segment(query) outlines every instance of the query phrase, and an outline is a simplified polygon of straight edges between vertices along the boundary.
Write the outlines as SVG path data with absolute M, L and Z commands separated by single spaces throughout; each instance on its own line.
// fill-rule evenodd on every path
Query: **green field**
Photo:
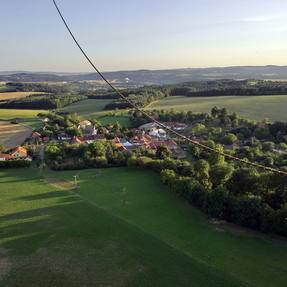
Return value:
M 102 110 L 104 109 L 104 107 L 112 100 L 99 99 L 101 100 L 88 99 L 90 100 L 86 100 L 78 102 L 63 108 L 62 110 L 66 112 L 75 113 L 79 114 L 81 116 L 85 117 L 96 118 L 106 113 L 107 112 Z M 100 113 L 102 111 L 103 111 L 104 112 Z
M 169 97 L 156 102 L 150 105 L 148 109 L 172 109 L 180 111 L 186 111 L 190 110 L 196 112 L 209 112 L 213 106 L 217 106 L 222 108 L 225 107 L 229 110 L 236 112 L 243 117 L 251 119 L 260 120 L 267 118 L 273 121 L 287 121 L 287 115 L 286 111 L 287 107 L 287 96 L 273 96 L 232 96 L 210 97 L 190 98 L 192 97 Z
M 42 110 L 33 110 L 15 109 L 0 109 L 0 120 L 8 120 L 17 118 L 26 119 L 32 119 L 36 117 L 38 113 L 42 112 L 46 112 Z
M 287 274 L 286 264 L 287 242 L 272 239 L 242 230 L 209 223 L 205 216 L 183 202 L 170 192 L 161 184 L 158 176 L 152 172 L 123 168 L 65 172 L 45 172 L 46 181 L 32 169 L 0 170 L 0 266 L 0 286 L 116 286 L 189 286 L 229 286 L 286 286 Z M 80 189 L 69 191 L 72 185 L 69 181 L 78 173 Z
M 112 100 L 100 100 L 88 99 L 90 100 L 86 100 L 75 103 L 62 109 L 65 112 L 76 113 L 80 115 L 80 116 L 84 118 L 95 119 L 99 121 L 103 124 L 109 124 L 109 123 L 113 124 L 117 122 L 124 126 L 129 126 L 130 123 L 128 117 L 120 115 L 121 112 L 111 111 L 104 110 L 105 106 Z M 112 114 L 117 114 L 115 115 L 110 115 Z

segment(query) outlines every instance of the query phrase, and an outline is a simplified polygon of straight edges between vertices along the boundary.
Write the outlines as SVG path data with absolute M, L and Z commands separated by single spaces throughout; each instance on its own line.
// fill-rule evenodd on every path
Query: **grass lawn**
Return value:
M 193 232 L 193 238 L 188 245 L 192 245 L 203 238 L 211 244 L 216 238 L 207 238 L 212 234 L 232 240 L 237 237 L 228 234 L 215 232 L 198 212 L 186 208 L 181 202 L 174 199 L 161 184 L 155 174 L 148 172 L 131 171 L 127 169 L 101 170 L 93 170 L 80 172 L 81 183 L 80 196 L 70 191 L 62 189 L 61 180 L 52 186 L 40 178 L 36 170 L 30 169 L 2 170 L 0 172 L 0 286 L 42 287 L 111 286 L 138 287 L 151 286 L 221 287 L 246 286 L 237 274 L 232 274 L 227 270 L 216 268 L 205 259 L 197 254 L 189 254 L 175 242 L 174 245 L 170 240 L 175 231 L 180 231 L 176 237 L 178 242 L 186 241 L 186 231 L 181 229 L 188 222 L 187 228 Z M 284 258 L 285 243 L 280 246 L 281 253 L 278 255 L 279 246 L 272 242 L 247 239 L 244 244 L 252 243 L 253 247 L 264 245 L 268 251 L 260 255 L 258 260 L 269 251 L 273 251 L 269 259 L 269 269 L 261 269 L 264 263 L 258 263 L 257 273 L 262 273 L 263 277 L 261 286 L 268 286 L 268 282 L 263 281 L 267 274 L 273 273 L 273 286 L 280 286 L 286 262 Z M 51 183 L 51 177 L 61 177 L 70 179 L 75 172 L 45 173 Z M 207 245 L 201 252 L 206 255 L 211 252 L 212 247 Z M 202 246 L 203 242 L 197 242 L 195 248 Z M 122 187 L 126 188 L 127 195 L 123 194 Z M 184 223 L 176 220 L 184 218 Z M 278 263 L 283 263 L 278 271 Z M 278 262 L 273 262 L 274 258 L 278 258 Z M 255 256 L 259 249 L 254 249 Z M 123 201 L 123 197 L 127 197 L 127 201 Z
M 146 234 L 161 241 L 164 246 L 168 245 L 181 254 L 189 258 L 194 262 L 212 269 L 216 269 L 219 274 L 225 273 L 233 277 L 234 282 L 240 282 L 241 286 L 274 286 L 278 287 L 285 286 L 287 278 L 287 256 L 287 242 L 271 239 L 261 234 L 257 234 L 245 229 L 210 224 L 204 215 L 172 194 L 161 183 L 158 175 L 153 172 L 123 168 L 113 169 L 87 170 L 78 172 L 80 188 L 78 193 L 83 201 L 110 214 L 135 227 Z M 72 180 L 77 171 L 69 172 L 52 172 L 47 176 Z M 209 275 L 209 286 L 217 286 Z M 193 271 L 188 266 L 186 270 Z M 231 286 L 226 282 L 225 286 Z M 167 263 L 163 268 L 167 268 Z
M 152 104 L 147 109 L 172 109 L 182 111 L 186 111 L 190 110 L 196 112 L 208 112 L 215 106 L 222 107 L 220 108 L 226 107 L 228 110 L 236 112 L 243 117 L 258 120 L 268 118 L 273 121 L 287 121 L 287 115 L 286 111 L 287 107 L 287 95 L 279 96 L 274 95 L 270 96 L 232 96 L 210 97 L 190 98 L 192 97 L 171 97 L 163 99 Z

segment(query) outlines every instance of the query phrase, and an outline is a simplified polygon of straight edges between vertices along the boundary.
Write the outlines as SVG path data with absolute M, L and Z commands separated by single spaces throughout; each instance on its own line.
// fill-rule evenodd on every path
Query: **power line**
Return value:
M 157 120 L 151 116 L 145 111 L 138 107 L 130 100 L 121 93 L 119 89 L 118 89 L 108 81 L 101 71 L 100 71 L 89 57 L 82 47 L 79 43 L 69 26 L 56 2 L 56 0 L 52 0 L 56 9 L 57 9 L 59 15 L 61 19 L 73 40 L 84 56 L 88 62 L 110 88 L 132 107 L 141 113 L 147 118 L 161 127 L 180 138 L 192 144 L 193 145 L 212 153 L 215 153 L 223 156 L 228 159 L 247 165 L 251 166 L 271 172 L 287 176 L 287 172 L 276 169 L 269 167 L 253 162 L 248 161 L 217 150 L 199 142 L 191 139 L 179 133 L 167 126 Z

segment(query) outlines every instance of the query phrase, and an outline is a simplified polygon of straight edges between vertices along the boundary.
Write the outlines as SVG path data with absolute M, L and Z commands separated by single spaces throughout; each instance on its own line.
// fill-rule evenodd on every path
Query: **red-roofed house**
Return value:
M 11 153 L 10 154 L 13 159 L 24 159 L 28 157 L 28 152 L 26 148 L 19 146 Z

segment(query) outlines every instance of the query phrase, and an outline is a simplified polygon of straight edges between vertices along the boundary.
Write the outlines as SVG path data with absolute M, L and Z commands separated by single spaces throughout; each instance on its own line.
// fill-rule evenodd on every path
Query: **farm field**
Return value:
M 55 286 L 74 286 L 87 285 L 91 282 L 100 282 L 104 286 L 264 286 L 285 286 L 287 275 L 286 264 L 287 240 L 274 239 L 244 229 L 209 223 L 204 215 L 179 199 L 160 183 L 159 176 L 151 171 L 124 168 L 57 172 L 45 172 L 45 181 L 33 170 L 1 170 L 0 180 L 5 188 L 1 189 L 0 220 L 0 231 L 4 236 L 0 237 L 0 246 L 6 262 L 10 262 L 3 278 L 4 286 L 15 286 L 19 282 L 33 282 L 36 277 L 44 280 L 37 285 L 46 286 L 53 281 Z M 71 189 L 74 174 L 79 176 L 79 189 L 72 192 L 64 189 Z M 85 270 L 85 276 L 78 275 Z M 9 271 L 14 275 L 9 278 Z
M 22 119 L 32 119 L 36 118 L 37 114 L 42 112 L 46 112 L 43 110 L 32 110 L 14 109 L 0 109 L 0 120 L 9 120 L 17 118 Z
M 112 100 L 101 99 L 97 100 L 93 99 L 88 99 L 90 100 L 86 100 L 75 103 L 66 107 L 62 109 L 62 111 L 67 112 L 76 113 L 82 117 L 85 118 L 95 119 L 99 121 L 103 124 L 115 123 L 118 122 L 122 125 L 127 126 L 129 125 L 129 121 L 128 117 L 124 116 L 121 115 L 122 111 L 119 112 L 111 111 L 104 110 L 104 107 Z
M 0 101 L 3 100 L 9 100 L 13 99 L 24 98 L 31 95 L 42 94 L 44 93 L 38 92 L 3 92 L 1 93 L 0 94 Z
M 0 144 L 1 144 L 6 148 L 12 148 L 22 144 L 25 140 L 25 139 L 31 135 L 32 131 L 32 129 L 18 124 L 12 124 L 8 122 L 0 121 Z
M 85 117 L 89 116 L 95 118 L 102 114 L 98 112 L 102 112 L 106 104 L 108 104 L 111 100 L 102 99 L 96 100 L 92 99 L 88 99 L 88 100 L 81 101 L 76 103 L 74 103 L 62 109 L 63 111 L 73 113 L 73 112 Z M 104 113 L 108 112 L 104 111 Z
M 190 110 L 196 112 L 208 112 L 215 106 L 228 108 L 228 110 L 236 112 L 243 117 L 256 120 L 261 120 L 267 118 L 273 121 L 287 121 L 287 115 L 286 111 L 287 107 L 287 96 L 283 95 L 279 96 L 273 95 L 271 96 L 232 96 L 210 97 L 190 98 L 192 97 L 172 97 L 166 98 L 151 104 L 147 109 L 163 109 L 167 110 L 172 109 L 182 111 L 186 111 Z
M 57 176 L 70 179 L 71 173 L 48 173 L 49 178 L 44 181 L 35 169 L 2 170 L 0 172 L 0 266 L 0 285 L 5 287 L 18 286 L 64 287 L 87 286 L 125 286 L 129 287 L 146 286 L 196 286 L 243 286 L 243 282 L 227 272 L 215 268 L 173 246 L 161 238 L 160 233 L 153 233 L 136 222 L 141 216 L 146 225 L 159 226 L 163 223 L 160 217 L 155 222 L 154 205 L 168 202 L 172 213 L 165 216 L 166 223 L 175 215 L 180 216 L 181 212 L 176 204 L 154 174 L 135 171 L 127 178 L 128 170 L 124 169 L 112 170 L 89 171 L 81 174 L 81 192 L 85 191 L 82 197 L 68 190 L 72 185 L 62 180 L 55 180 Z M 142 196 L 146 193 L 145 207 L 147 198 L 154 195 L 158 200 L 151 204 L 151 210 L 145 208 L 145 214 L 139 213 L 135 222 L 128 218 L 138 205 L 138 201 L 130 201 L 126 207 L 118 200 L 118 196 L 122 199 L 121 191 L 115 185 L 107 187 L 107 176 L 109 181 L 121 180 L 119 188 L 125 186 L 129 195 L 140 179 Z M 103 190 L 108 189 L 108 194 L 116 200 L 107 208 L 104 195 L 99 193 L 102 185 Z M 193 215 L 189 211 L 183 210 L 183 215 Z M 95 187 L 95 182 L 99 182 L 99 187 L 91 189 L 91 184 Z M 99 205 L 94 199 L 101 198 Z M 92 193 L 96 193 L 96 198 L 92 198 Z M 200 224 L 206 224 L 202 218 Z M 160 230 L 165 230 L 165 225 Z

